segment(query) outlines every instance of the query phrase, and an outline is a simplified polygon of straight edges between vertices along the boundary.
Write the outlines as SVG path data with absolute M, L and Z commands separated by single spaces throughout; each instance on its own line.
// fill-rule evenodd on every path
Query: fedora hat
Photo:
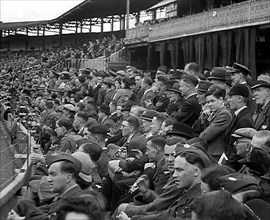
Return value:
M 166 88 L 167 91 L 170 91 L 181 94 L 181 93 L 180 89 L 179 91 L 180 85 L 179 83 L 174 83 L 172 87 L 170 88 Z
M 211 82 L 203 80 L 200 80 L 198 85 L 197 88 L 198 93 L 199 92 L 206 93 L 211 85 L 213 85 Z
M 211 72 L 209 78 L 208 76 L 208 80 L 217 80 L 224 81 L 226 82 L 228 78 L 227 77 L 227 73 L 225 69 L 221 67 L 214 67 Z

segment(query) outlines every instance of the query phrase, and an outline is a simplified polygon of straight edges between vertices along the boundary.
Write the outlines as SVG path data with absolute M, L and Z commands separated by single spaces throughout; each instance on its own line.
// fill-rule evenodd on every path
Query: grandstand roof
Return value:
M 126 4 L 127 0 L 85 0 L 85 1 L 81 3 L 57 18 L 53 20 L 57 22 L 77 21 L 89 18 L 99 18 L 114 15 L 126 14 Z M 162 0 L 130 0 L 130 13 L 139 12 L 137 11 L 145 10 L 161 1 Z
M 19 22 L 14 22 L 0 23 L 0 30 L 4 30 L 20 28 L 31 27 L 39 25 L 56 23 L 72 21 L 78 21 L 89 18 L 100 18 L 113 15 L 117 15 L 126 14 L 126 4 L 127 0 L 86 0 L 81 3 L 68 11 L 57 18 L 52 20 L 35 21 Z M 150 7 L 162 1 L 163 0 L 130 0 L 130 13 L 132 13 L 148 9 Z M 64 0 L 63 3 L 64 5 Z
M 34 21 L 18 22 L 12 22 L 0 23 L 0 30 L 4 30 L 20 28 L 25 27 L 30 27 L 38 25 L 47 24 L 51 22 L 48 20 L 44 20 L 42 21 Z

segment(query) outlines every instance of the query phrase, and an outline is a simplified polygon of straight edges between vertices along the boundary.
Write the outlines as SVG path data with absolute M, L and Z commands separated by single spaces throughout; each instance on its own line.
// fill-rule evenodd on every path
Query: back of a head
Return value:
M 192 74 L 196 76 L 199 74 L 199 66 L 198 64 L 194 62 L 191 62 L 187 64 L 185 68 L 185 71 L 190 74 Z
M 219 190 L 204 194 L 198 198 L 193 201 L 190 207 L 192 211 L 196 213 L 197 217 L 197 219 L 204 220 L 242 220 L 246 219 L 246 216 L 244 207 L 234 199 L 228 191 L 223 190 Z
M 125 120 L 135 129 L 133 130 L 138 130 L 139 129 L 140 123 L 139 119 L 135 116 L 130 116 Z

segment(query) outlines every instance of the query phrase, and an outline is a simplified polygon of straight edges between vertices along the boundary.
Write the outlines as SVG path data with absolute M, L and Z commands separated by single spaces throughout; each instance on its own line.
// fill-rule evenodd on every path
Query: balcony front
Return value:
M 165 40 L 183 37 L 197 34 L 201 34 L 210 32 L 226 30 L 263 24 L 270 23 L 270 0 L 251 0 L 231 5 L 225 7 L 219 8 L 188 16 L 179 18 L 173 18 L 170 20 L 164 21 L 160 23 L 152 25 L 147 24 L 143 25 L 137 27 L 126 31 L 126 44 L 145 41 L 152 42 Z

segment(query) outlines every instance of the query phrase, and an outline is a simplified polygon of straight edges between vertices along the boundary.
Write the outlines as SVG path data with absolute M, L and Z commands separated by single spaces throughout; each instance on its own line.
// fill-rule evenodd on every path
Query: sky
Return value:
M 56 18 L 70 9 L 84 1 L 85 0 L 0 0 L 0 21 L 5 22 L 33 21 L 46 20 L 50 20 Z

